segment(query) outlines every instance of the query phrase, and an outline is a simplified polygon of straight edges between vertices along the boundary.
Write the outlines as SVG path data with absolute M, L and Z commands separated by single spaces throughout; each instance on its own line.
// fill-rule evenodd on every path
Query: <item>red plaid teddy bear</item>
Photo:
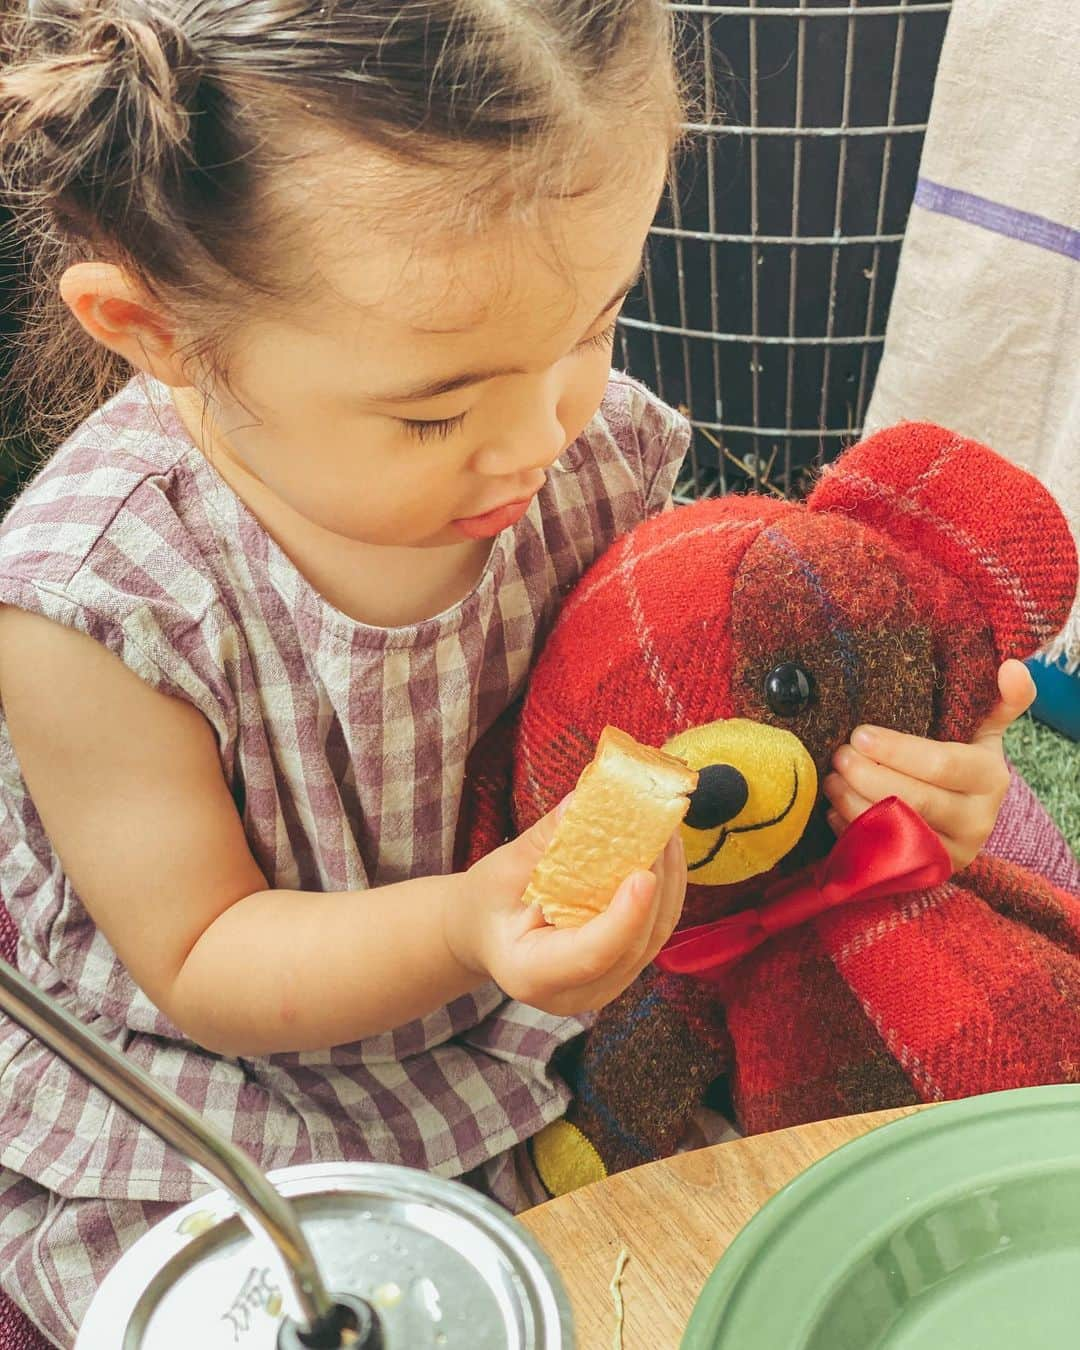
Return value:
M 865 440 L 828 469 L 804 506 L 755 496 L 708 501 L 648 521 L 620 541 L 587 573 L 569 599 L 537 664 L 516 726 L 498 725 L 474 753 L 461 836 L 466 858 L 475 859 L 552 808 L 573 786 L 606 723 L 683 755 L 702 776 L 683 830 L 691 881 L 680 932 L 639 980 L 603 1012 L 566 1071 L 576 1092 L 569 1116 L 538 1136 L 533 1154 L 554 1192 L 673 1151 L 706 1091 L 723 1087 L 742 1129 L 753 1133 L 826 1117 L 1041 1083 L 1080 1080 L 1080 898 L 987 853 L 954 878 L 937 839 L 901 802 L 879 804 L 836 842 L 827 826 L 818 782 L 836 750 L 862 721 L 944 740 L 967 740 L 997 698 L 996 672 L 1002 659 L 1028 656 L 1063 624 L 1077 585 L 1076 551 L 1061 512 L 1038 482 L 981 445 L 930 425 L 909 423 Z

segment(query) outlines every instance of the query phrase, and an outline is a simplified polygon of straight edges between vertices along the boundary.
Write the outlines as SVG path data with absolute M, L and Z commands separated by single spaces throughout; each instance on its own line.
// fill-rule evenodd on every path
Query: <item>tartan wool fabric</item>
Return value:
M 690 436 L 686 422 L 625 376 L 613 375 L 599 413 L 554 468 L 523 521 L 497 538 L 486 570 L 469 597 L 437 618 L 406 628 L 380 631 L 348 619 L 317 594 L 192 444 L 160 385 L 134 383 L 88 421 L 21 497 L 0 532 L 0 601 L 89 633 L 153 687 L 196 706 L 213 728 L 253 855 L 272 887 L 313 891 L 350 891 L 450 870 L 466 758 L 474 742 L 520 693 L 532 660 L 566 591 L 616 537 L 665 506 Z M 371 1158 L 468 1178 L 511 1206 L 524 1201 L 512 1164 L 515 1146 L 565 1110 L 569 1090 L 551 1068 L 553 1054 L 584 1025 L 509 1001 L 494 985 L 390 1033 L 329 1050 L 240 1060 L 214 1056 L 185 1041 L 137 988 L 86 913 L 50 847 L 0 719 L 0 893 L 18 928 L 19 967 L 242 1146 L 266 1169 L 315 1161 Z M 60 1300 L 60 1315 L 48 1330 L 61 1344 L 106 1268 L 151 1216 L 205 1189 L 184 1163 L 14 1024 L 0 1018 L 0 1261 L 6 1286 L 26 1306 Z
M 1003 658 L 1028 656 L 1063 624 L 1077 587 L 1076 553 L 1062 513 L 1038 482 L 976 443 L 926 424 L 902 424 L 853 448 L 826 473 L 805 507 L 755 498 L 702 503 L 638 527 L 587 574 L 570 597 L 529 682 L 508 767 L 491 744 L 476 752 L 476 827 L 498 825 L 497 792 L 512 800 L 513 825 L 524 829 L 570 790 L 607 722 L 654 746 L 720 718 L 740 717 L 784 727 L 801 738 L 823 776 L 835 751 L 863 721 L 944 740 L 967 740 L 997 699 L 996 671 Z M 613 1171 L 672 1151 L 707 1085 L 725 1075 L 740 1127 L 759 1132 L 838 1114 L 1076 1078 L 1080 1061 L 1080 897 L 1026 870 L 985 856 L 937 890 L 846 906 L 766 942 L 718 984 L 652 969 L 599 1016 L 571 1073 L 576 1096 L 568 1114 Z M 690 885 L 682 926 L 697 925 L 757 903 L 766 885 L 822 856 L 833 842 L 818 809 L 798 846 L 770 872 L 732 886 Z M 768 705 L 765 676 L 784 662 L 798 663 L 812 676 L 813 700 L 791 716 Z M 1076 877 L 1072 859 L 1053 872 L 1067 886 Z
M 950 882 L 934 890 L 838 909 L 796 934 L 784 934 L 734 969 L 724 995 L 728 1028 L 735 1050 L 734 1100 L 747 1133 L 829 1116 L 1048 1083 L 1080 1081 L 1080 900 L 1017 866 L 983 855 Z

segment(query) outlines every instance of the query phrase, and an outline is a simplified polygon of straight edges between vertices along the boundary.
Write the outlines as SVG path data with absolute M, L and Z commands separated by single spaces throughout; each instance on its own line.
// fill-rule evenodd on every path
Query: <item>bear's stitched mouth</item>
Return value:
M 730 836 L 763 829 L 781 823 L 792 810 L 798 797 L 799 788 L 798 766 L 793 764 L 793 790 L 789 801 L 783 810 L 773 818 L 744 826 L 729 828 L 721 827 L 717 840 L 707 854 L 697 862 L 688 865 L 688 873 L 706 866 L 715 859 Z

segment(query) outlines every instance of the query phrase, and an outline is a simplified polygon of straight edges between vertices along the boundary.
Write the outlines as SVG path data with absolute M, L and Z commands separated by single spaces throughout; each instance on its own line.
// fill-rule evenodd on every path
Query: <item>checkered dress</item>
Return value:
M 524 520 L 498 537 L 482 579 L 462 602 L 433 619 L 402 629 L 377 630 L 346 617 L 319 596 L 192 444 L 160 385 L 133 383 L 84 425 L 19 500 L 0 533 L 0 599 L 92 635 L 152 686 L 195 706 L 213 728 L 254 859 L 273 887 L 306 891 L 353 891 L 451 870 L 466 756 L 478 738 L 518 694 L 563 594 L 614 538 L 665 505 L 688 442 L 686 422 L 625 376 L 613 375 L 599 413 L 551 472 Z M 134 983 L 66 880 L 25 787 L 0 715 L 0 893 L 20 929 L 19 967 L 158 1079 L 170 1086 L 267 1168 L 342 1158 L 404 1163 L 450 1177 L 480 1171 L 481 1184 L 512 1204 L 517 1193 L 507 1152 L 565 1110 L 567 1088 L 549 1069 L 552 1054 L 582 1026 L 508 1000 L 494 984 L 392 1032 L 328 1050 L 243 1059 L 217 1057 L 187 1042 Z M 187 1200 L 204 1188 L 183 1162 L 17 1026 L 0 1018 L 0 1190 L 0 1263 L 11 1265 L 19 1243 L 57 1223 L 67 1204 L 92 1197 L 113 1215 L 102 1270 L 141 1226 L 138 1215 Z M 86 1279 L 99 1273 L 83 1253 Z

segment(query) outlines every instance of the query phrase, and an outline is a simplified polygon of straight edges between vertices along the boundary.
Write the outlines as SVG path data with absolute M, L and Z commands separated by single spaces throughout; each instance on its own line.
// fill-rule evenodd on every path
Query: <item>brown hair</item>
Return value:
M 234 310 L 253 290 L 280 297 L 287 280 L 274 272 L 266 238 L 273 210 L 272 188 L 298 148 L 295 126 L 342 130 L 401 164 L 487 167 L 486 186 L 528 183 L 533 196 L 568 190 L 561 174 L 613 125 L 662 121 L 671 134 L 680 115 L 669 14 L 661 0 L 153 0 L 30 0 L 28 12 L 10 24 L 3 46 L 13 57 L 0 79 L 0 177 L 32 256 L 32 309 L 10 383 L 27 400 L 21 412 L 41 444 L 54 444 L 130 373 L 125 363 L 88 340 L 57 297 L 58 277 L 70 263 L 93 256 L 117 263 L 176 314 L 202 313 L 204 331 L 223 332 L 225 301 Z

